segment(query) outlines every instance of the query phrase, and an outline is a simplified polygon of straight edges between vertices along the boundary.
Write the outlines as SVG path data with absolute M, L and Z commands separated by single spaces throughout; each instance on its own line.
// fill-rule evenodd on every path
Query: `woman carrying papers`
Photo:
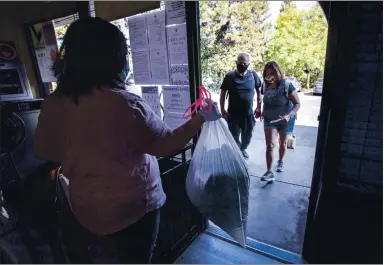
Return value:
M 260 120 L 264 120 L 264 126 L 266 145 L 266 158 L 267 170 L 260 180 L 270 182 L 274 181 L 274 175 L 271 170 L 273 161 L 273 150 L 278 137 L 279 135 L 279 159 L 277 165 L 276 171 L 281 173 L 284 169 L 284 165 L 283 161 L 287 147 L 287 136 L 292 133 L 297 112 L 300 107 L 300 101 L 296 89 L 289 81 L 284 79 L 283 73 L 277 63 L 272 61 L 267 63 L 264 69 L 263 74 L 264 82 L 262 86 L 261 93 L 263 96 L 263 111 L 256 116 L 260 116 Z

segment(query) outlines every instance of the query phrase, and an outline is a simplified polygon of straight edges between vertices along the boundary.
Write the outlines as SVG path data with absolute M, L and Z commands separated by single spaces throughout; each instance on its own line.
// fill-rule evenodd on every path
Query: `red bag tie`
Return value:
M 211 94 L 204 86 L 200 86 L 199 89 L 199 95 L 198 99 L 187 108 L 183 116 L 184 118 L 188 118 L 195 114 L 199 108 L 204 109 L 202 110 L 208 113 L 209 113 L 212 111 L 212 107 Z M 203 103 L 205 99 L 209 99 L 208 104 L 208 109 L 204 108 Z M 191 111 L 191 113 L 186 116 L 187 111 Z

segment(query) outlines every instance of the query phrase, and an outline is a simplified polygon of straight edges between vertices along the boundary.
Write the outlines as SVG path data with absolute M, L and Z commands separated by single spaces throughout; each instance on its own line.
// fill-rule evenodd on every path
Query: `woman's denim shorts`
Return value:
M 289 134 L 293 133 L 296 117 L 293 118 L 292 117 L 288 123 L 280 122 L 276 123 L 272 123 L 265 121 L 264 122 L 264 130 L 270 130 L 275 129 L 280 133 Z

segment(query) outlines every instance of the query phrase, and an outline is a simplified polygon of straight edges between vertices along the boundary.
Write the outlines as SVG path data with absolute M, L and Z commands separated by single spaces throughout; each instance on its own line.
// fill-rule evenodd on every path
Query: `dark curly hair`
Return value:
M 121 31 L 114 25 L 100 18 L 88 17 L 90 18 L 82 18 L 70 25 L 64 37 L 63 41 L 52 68 L 58 84 L 55 94 L 70 97 L 78 104 L 79 97 L 92 93 L 93 89 L 98 88 L 103 85 L 115 89 L 125 89 L 124 81 L 120 75 L 126 63 L 128 51 L 125 37 Z

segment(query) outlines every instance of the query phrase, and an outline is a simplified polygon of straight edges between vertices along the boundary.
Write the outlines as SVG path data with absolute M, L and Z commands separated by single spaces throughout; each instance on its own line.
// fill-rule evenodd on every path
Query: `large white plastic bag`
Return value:
M 250 179 L 245 161 L 239 148 L 229 131 L 227 124 L 223 119 L 217 121 L 205 123 L 195 149 L 187 176 L 186 183 L 186 191 L 192 203 L 198 210 L 202 214 L 212 221 L 236 240 L 240 244 L 245 248 L 246 238 L 246 231 L 248 215 L 249 187 Z

